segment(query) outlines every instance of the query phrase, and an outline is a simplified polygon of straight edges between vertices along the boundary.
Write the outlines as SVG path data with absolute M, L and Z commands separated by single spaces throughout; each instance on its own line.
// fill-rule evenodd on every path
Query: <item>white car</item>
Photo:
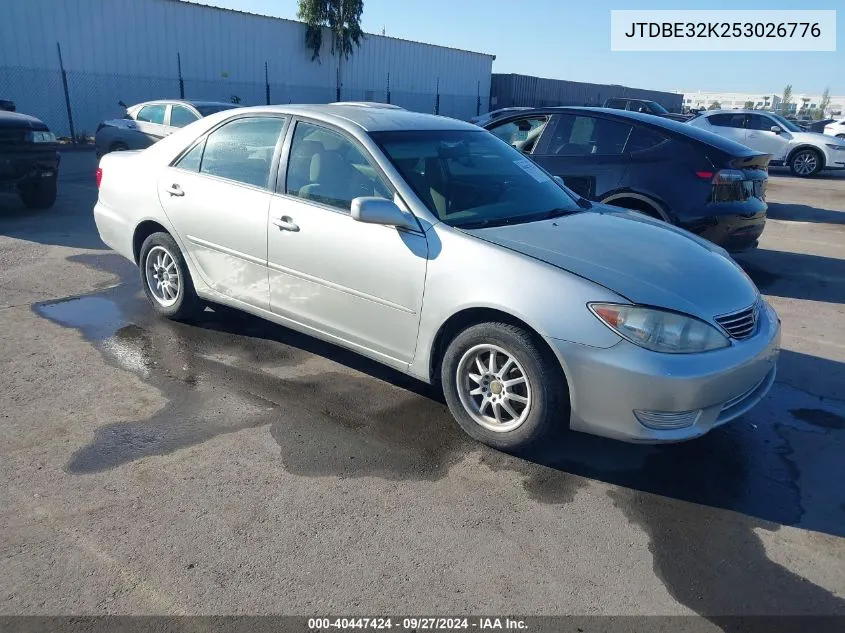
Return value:
M 787 165 L 795 175 L 802 177 L 814 176 L 823 169 L 845 169 L 845 140 L 833 136 L 805 131 L 781 116 L 770 112 L 742 110 L 716 110 L 705 112 L 687 123 L 741 143 L 755 150 L 773 155 L 770 165 Z
M 845 139 L 845 119 L 841 119 L 843 120 L 834 121 L 825 126 L 824 130 L 824 134 L 837 137 L 841 139 Z

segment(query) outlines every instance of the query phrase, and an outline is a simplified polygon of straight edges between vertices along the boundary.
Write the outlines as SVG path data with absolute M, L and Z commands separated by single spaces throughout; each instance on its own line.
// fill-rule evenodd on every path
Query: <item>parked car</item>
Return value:
M 520 153 L 478 127 L 448 118 L 397 110 L 328 105 L 255 107 L 212 115 L 141 152 L 110 153 L 100 161 L 95 221 L 105 243 L 139 266 L 141 282 L 152 309 L 167 318 L 190 319 L 208 301 L 228 305 L 343 346 L 425 381 L 441 384 L 451 412 L 468 434 L 499 449 L 514 450 L 547 441 L 552 431 L 568 419 L 572 429 L 637 442 L 672 442 L 697 437 L 745 412 L 762 398 L 775 378 L 780 336 L 779 319 L 748 277 L 724 250 L 689 233 L 642 215 L 581 200 Z
M 814 120 L 798 123 L 799 127 L 804 131 L 817 133 L 821 134 L 825 133 L 825 127 L 834 121 L 834 119 L 823 119 L 821 120 Z
M 128 107 L 123 118 L 102 121 L 98 126 L 95 136 L 96 153 L 99 158 L 109 152 L 143 149 L 162 139 L 176 130 L 204 117 L 220 111 L 240 107 L 236 104 L 220 102 L 202 101 L 163 100 L 144 102 Z
M 483 126 L 493 120 L 521 111 L 530 110 L 533 108 L 527 107 L 508 107 L 491 111 L 485 114 L 470 118 L 468 122 L 479 126 Z
M 837 137 L 841 139 L 845 139 L 845 119 L 843 119 L 838 121 L 834 121 L 827 124 L 824 129 L 824 134 Z
M 397 105 L 379 102 L 365 102 L 367 101 L 357 102 L 350 101 L 348 102 L 334 102 L 333 105 L 345 105 L 363 107 L 376 108 L 400 110 L 405 109 Z
M 56 200 L 58 170 L 60 159 L 56 137 L 42 121 L 32 116 L 8 111 L 0 111 L 0 191 L 17 193 L 26 207 L 34 209 L 43 209 L 52 207 Z
M 16 112 L 16 105 L 14 101 L 4 99 L 0 99 L 0 111 Z
M 806 132 L 780 115 L 770 112 L 747 110 L 713 110 L 691 120 L 688 124 L 717 134 L 725 138 L 742 143 L 753 149 L 772 154 L 771 165 L 787 165 L 795 175 L 802 177 L 814 176 L 824 169 L 845 169 L 845 142 L 824 134 Z
M 683 122 L 689 119 L 691 115 L 672 113 L 660 104 L 654 101 L 641 99 L 615 98 L 611 98 L 604 102 L 603 107 L 608 108 L 644 113 L 671 119 Z
M 765 194 L 769 156 L 678 122 L 635 112 L 595 108 L 560 107 L 535 110 L 488 124 L 485 128 L 529 156 L 549 173 L 561 177 L 566 185 L 580 196 L 589 200 L 631 209 L 692 231 L 734 252 L 754 248 L 764 228 L 767 208 Z

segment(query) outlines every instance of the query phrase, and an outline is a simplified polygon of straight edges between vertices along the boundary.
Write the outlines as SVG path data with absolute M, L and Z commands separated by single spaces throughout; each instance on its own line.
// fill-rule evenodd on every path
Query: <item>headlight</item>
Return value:
M 714 350 L 730 346 L 728 338 L 713 326 L 696 318 L 672 312 L 632 305 L 592 303 L 587 306 L 599 319 L 622 337 L 639 346 L 656 352 L 673 353 L 694 353 Z
M 29 132 L 29 142 L 36 143 L 55 143 L 57 140 L 55 136 L 52 132 L 48 131 L 33 131 Z
M 830 144 L 826 144 L 827 147 L 833 150 L 841 151 L 845 151 L 845 145 Z

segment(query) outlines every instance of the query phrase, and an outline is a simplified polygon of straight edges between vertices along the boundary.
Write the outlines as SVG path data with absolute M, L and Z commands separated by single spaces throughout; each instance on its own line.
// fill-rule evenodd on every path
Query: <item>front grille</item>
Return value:
M 741 311 L 726 315 L 716 317 L 716 322 L 733 338 L 741 340 L 750 337 L 754 333 L 756 325 L 757 319 L 758 304 L 755 304 Z

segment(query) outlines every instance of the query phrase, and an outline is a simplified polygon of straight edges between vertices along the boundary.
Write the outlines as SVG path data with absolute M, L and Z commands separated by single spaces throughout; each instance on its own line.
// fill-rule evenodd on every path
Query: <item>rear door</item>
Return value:
M 625 173 L 629 157 L 624 151 L 627 140 L 632 130 L 631 124 L 613 119 L 587 114 L 561 114 L 553 116 L 548 128 L 531 154 L 534 160 L 553 175 L 560 176 L 568 187 L 584 198 L 595 200 L 601 199 L 606 193 L 615 190 Z
M 714 129 L 710 130 L 724 137 L 745 145 L 745 119 L 746 115 L 742 113 L 721 113 L 708 116 L 706 118 L 707 123 Z
M 149 144 L 153 144 L 163 138 L 167 133 L 167 126 L 165 125 L 167 109 L 167 104 L 163 103 L 153 103 L 140 107 L 135 118 L 137 131 L 145 137 Z
M 271 196 L 270 189 L 271 173 L 278 162 L 279 139 L 286 123 L 285 116 L 253 115 L 233 119 L 214 129 L 163 173 L 158 183 L 159 199 L 168 218 L 181 238 L 186 251 L 203 281 L 213 289 L 223 295 L 263 309 L 269 309 L 269 287 L 267 267 L 267 223 Z

